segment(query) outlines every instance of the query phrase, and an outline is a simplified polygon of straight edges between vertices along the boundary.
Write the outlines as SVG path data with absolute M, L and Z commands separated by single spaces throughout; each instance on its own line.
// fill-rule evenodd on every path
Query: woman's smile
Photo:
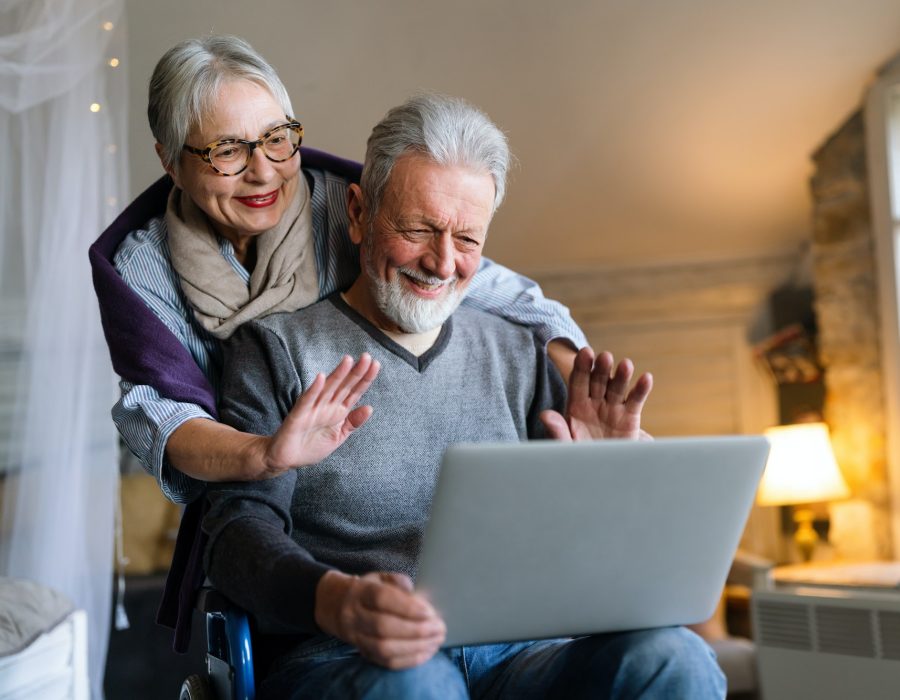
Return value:
M 235 199 L 246 206 L 254 208 L 262 208 L 270 206 L 276 203 L 279 194 L 278 189 L 264 194 L 254 195 L 235 197 Z

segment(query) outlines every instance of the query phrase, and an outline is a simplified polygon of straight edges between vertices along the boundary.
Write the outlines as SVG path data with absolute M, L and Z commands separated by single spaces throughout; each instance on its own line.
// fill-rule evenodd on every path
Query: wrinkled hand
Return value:
M 422 596 L 414 592 L 412 582 L 407 575 L 396 573 L 374 572 L 361 577 L 350 576 L 336 571 L 329 571 L 321 579 L 316 589 L 315 620 L 322 630 L 356 647 L 362 656 L 376 664 L 391 669 L 411 668 L 427 661 L 437 652 L 445 638 L 446 628 L 438 613 Z
M 541 418 L 551 438 L 567 441 L 616 438 L 635 439 L 649 439 L 648 434 L 641 430 L 641 413 L 645 402 L 652 388 L 652 376 L 648 373 L 642 374 L 628 391 L 634 372 L 633 363 L 628 359 L 622 360 L 613 373 L 614 359 L 610 352 L 603 352 L 595 358 L 592 348 L 586 347 L 578 351 L 569 383 L 568 398 L 565 417 L 554 411 L 542 411 Z
M 263 462 L 265 466 L 263 477 L 276 475 L 288 469 L 317 463 L 337 449 L 353 431 L 363 425 L 372 413 L 370 405 L 353 408 L 377 376 L 380 365 L 365 352 L 355 364 L 350 356 L 345 356 L 327 378 L 320 373 L 306 391 L 301 394 L 276 433 L 270 438 L 266 438 Z

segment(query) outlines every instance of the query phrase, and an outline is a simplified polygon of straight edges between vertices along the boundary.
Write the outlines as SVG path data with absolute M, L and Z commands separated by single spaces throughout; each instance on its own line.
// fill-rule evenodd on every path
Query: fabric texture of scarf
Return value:
M 298 190 L 277 226 L 255 236 L 256 264 L 251 274 L 249 288 L 220 252 L 218 238 L 207 216 L 184 191 L 176 187 L 170 193 L 165 216 L 172 264 L 180 278 L 181 286 L 199 323 L 216 338 L 226 339 L 244 322 L 282 311 L 294 311 L 317 301 L 319 295 L 315 257 L 309 187 L 302 173 L 298 173 Z

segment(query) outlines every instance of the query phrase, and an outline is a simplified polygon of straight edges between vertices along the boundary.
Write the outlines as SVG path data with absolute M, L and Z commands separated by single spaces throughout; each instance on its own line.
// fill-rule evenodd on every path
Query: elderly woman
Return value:
M 206 481 L 262 479 L 323 458 L 368 417 L 367 408 L 352 408 L 379 370 L 366 355 L 354 364 L 349 357 L 302 396 L 275 436 L 244 434 L 216 421 L 216 397 L 221 361 L 220 343 L 245 321 L 281 311 L 296 310 L 349 285 L 359 272 L 358 252 L 347 236 L 346 192 L 349 183 L 359 180 L 360 165 L 300 147 L 303 134 L 286 90 L 272 67 L 243 40 L 225 36 L 185 41 L 164 54 L 150 82 L 148 113 L 158 155 L 169 177 L 161 179 L 134 201 L 91 248 L 90 255 L 101 314 L 114 368 L 120 376 L 122 395 L 112 414 L 123 439 L 171 501 L 193 504 L 184 517 L 160 621 L 175 625 L 174 607 L 179 607 L 179 624 L 187 622 L 191 595 L 198 582 L 198 500 Z M 535 283 L 484 260 L 464 303 L 533 327 L 565 374 L 586 340 L 563 306 L 544 298 Z

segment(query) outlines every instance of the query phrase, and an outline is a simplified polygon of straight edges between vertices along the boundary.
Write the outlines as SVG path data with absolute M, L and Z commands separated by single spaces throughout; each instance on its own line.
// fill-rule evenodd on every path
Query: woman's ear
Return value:
M 158 141 L 155 145 L 155 150 L 166 173 L 171 177 L 175 184 L 180 189 L 182 189 L 179 176 L 175 169 L 172 165 L 167 163 L 163 156 L 163 149 L 162 145 Z
M 349 223 L 349 235 L 352 242 L 357 245 L 361 244 L 367 229 L 365 211 L 365 205 L 363 195 L 359 185 L 355 184 L 350 184 L 347 191 L 347 207 Z

